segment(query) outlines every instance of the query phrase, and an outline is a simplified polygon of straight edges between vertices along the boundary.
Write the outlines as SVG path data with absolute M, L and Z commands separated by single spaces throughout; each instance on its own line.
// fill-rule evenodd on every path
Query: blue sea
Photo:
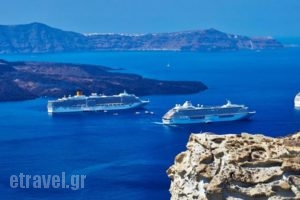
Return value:
M 6 59 L 10 61 L 40 61 L 94 64 L 123 69 L 122 72 L 135 73 L 151 78 L 166 80 L 192 80 L 201 81 L 207 85 L 209 89 L 200 93 L 188 95 L 156 95 L 143 97 L 152 102 L 146 107 L 153 115 L 141 111 L 138 115 L 133 111 L 117 115 L 94 113 L 80 113 L 73 115 L 50 116 L 46 111 L 47 97 L 26 101 L 0 103 L 0 199 L 24 199 L 28 200 L 69 199 L 94 199 L 109 200 L 126 199 L 135 200 L 152 199 L 161 200 L 170 198 L 169 189 L 170 182 L 165 171 L 173 164 L 175 156 L 186 149 L 186 144 L 191 133 L 212 132 L 219 134 L 244 132 L 267 135 L 276 137 L 294 133 L 300 129 L 300 111 L 294 109 L 293 102 L 294 97 L 300 90 L 300 48 L 288 48 L 279 50 L 208 53 L 186 52 L 112 52 L 8 55 L 2 55 L 0 59 Z M 203 124 L 194 126 L 174 127 L 165 126 L 160 123 L 162 115 L 177 103 L 182 103 L 186 100 L 191 100 L 193 104 L 214 105 L 222 105 L 229 99 L 233 103 L 244 104 L 257 113 L 253 116 L 252 120 L 220 123 Z M 61 176 L 65 172 L 66 184 L 72 185 L 72 175 L 85 175 L 84 187 L 74 190 L 67 188 L 34 188 L 30 180 L 26 188 L 20 188 L 20 173 L 25 175 L 38 176 Z M 19 177 L 19 187 L 11 188 L 11 179 L 14 175 Z

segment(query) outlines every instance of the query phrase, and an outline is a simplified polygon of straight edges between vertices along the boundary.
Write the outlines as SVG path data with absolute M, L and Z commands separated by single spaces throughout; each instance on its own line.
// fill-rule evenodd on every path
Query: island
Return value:
M 226 33 L 213 28 L 201 30 L 180 31 L 164 33 L 125 34 L 117 33 L 103 33 L 85 34 L 67 31 L 51 27 L 45 24 L 34 23 L 19 25 L 0 25 L 0 54 L 23 53 L 45 53 L 91 51 L 200 51 L 202 52 L 251 50 L 278 49 L 283 47 L 282 43 L 271 37 L 252 37 Z
M 74 95 L 77 90 L 81 90 L 86 94 L 96 93 L 108 95 L 117 94 L 125 90 L 129 93 L 132 93 L 141 96 L 150 95 L 173 94 L 186 94 L 197 93 L 207 89 L 207 86 L 200 81 L 168 81 L 151 79 L 135 74 L 121 73 L 120 70 L 102 66 L 79 64 L 36 62 L 9 62 L 4 60 L 0 60 L 0 101 L 26 100 L 41 97 L 61 97 L 65 95 Z

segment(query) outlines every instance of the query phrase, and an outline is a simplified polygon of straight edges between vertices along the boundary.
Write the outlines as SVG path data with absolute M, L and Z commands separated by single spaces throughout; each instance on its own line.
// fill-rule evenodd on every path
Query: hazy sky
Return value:
M 21 24 L 33 22 L 41 22 L 57 28 L 84 33 L 97 32 L 134 33 L 157 32 L 165 32 L 211 28 L 215 28 L 230 33 L 242 34 L 252 36 L 300 36 L 300 0 L 27 0 L 0 0 L 1 9 L 0 16 L 0 24 Z

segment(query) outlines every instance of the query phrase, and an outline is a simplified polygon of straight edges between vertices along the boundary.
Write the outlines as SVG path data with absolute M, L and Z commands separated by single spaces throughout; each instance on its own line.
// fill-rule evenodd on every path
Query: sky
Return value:
M 24 24 L 34 22 L 40 22 L 56 28 L 83 33 L 147 33 L 168 32 L 214 28 L 229 33 L 252 36 L 295 37 L 300 36 L 300 0 L 191 0 L 28 0 L 0 0 L 1 9 L 0 16 L 0 25 L 9 25 Z

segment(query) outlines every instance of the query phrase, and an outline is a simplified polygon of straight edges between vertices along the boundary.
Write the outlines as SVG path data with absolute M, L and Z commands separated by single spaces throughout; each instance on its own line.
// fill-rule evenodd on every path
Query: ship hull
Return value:
M 295 96 L 294 101 L 294 107 L 298 109 L 300 109 L 300 93 L 299 93 Z
M 167 125 L 171 125 L 190 124 L 195 124 L 208 123 L 217 122 L 234 121 L 246 119 L 250 118 L 255 112 L 250 112 L 246 113 L 240 113 L 221 115 L 208 115 L 197 118 L 192 118 L 187 116 L 183 116 L 179 118 L 172 118 L 168 119 L 164 118 L 162 120 L 163 124 Z
M 149 103 L 148 101 L 144 101 L 140 102 L 129 104 L 110 105 L 91 106 L 73 107 L 56 107 L 48 106 L 48 113 L 65 113 L 84 112 L 93 112 L 104 111 L 102 112 L 111 111 L 126 110 L 142 108 L 143 107 Z
M 300 108 L 300 100 L 295 100 L 294 103 L 294 107 L 296 108 Z

